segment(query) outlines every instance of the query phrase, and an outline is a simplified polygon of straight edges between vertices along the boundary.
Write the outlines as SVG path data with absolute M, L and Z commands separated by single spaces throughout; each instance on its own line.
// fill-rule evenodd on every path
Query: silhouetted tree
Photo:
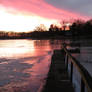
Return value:
M 80 20 L 76 20 L 70 27 L 70 29 L 74 37 L 76 35 L 77 36 L 81 35 L 83 32 L 84 21 Z
M 86 34 L 87 35 L 88 34 L 89 35 L 90 34 L 91 36 L 92 32 L 92 19 L 88 21 L 84 24 L 85 35 Z
M 60 29 L 57 25 L 51 24 L 49 30 L 50 31 L 60 31 Z
M 51 24 L 49 30 L 50 31 L 54 31 L 54 26 L 55 25 Z
M 47 31 L 46 26 L 44 24 L 40 24 L 40 25 L 36 27 L 34 31 L 43 32 L 43 31 Z

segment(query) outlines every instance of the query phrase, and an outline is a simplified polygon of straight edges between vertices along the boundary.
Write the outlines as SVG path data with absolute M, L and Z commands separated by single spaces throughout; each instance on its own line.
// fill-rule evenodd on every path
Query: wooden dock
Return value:
M 44 87 L 42 92 L 74 92 L 74 89 L 72 84 L 68 76 L 67 69 L 66 71 L 65 64 L 65 59 L 64 61 L 65 57 L 64 59 L 65 55 L 64 57 L 65 54 L 63 50 L 55 50 L 52 56 L 52 59 L 51 63 L 50 68 L 47 79 L 46 78 L 46 83 Z

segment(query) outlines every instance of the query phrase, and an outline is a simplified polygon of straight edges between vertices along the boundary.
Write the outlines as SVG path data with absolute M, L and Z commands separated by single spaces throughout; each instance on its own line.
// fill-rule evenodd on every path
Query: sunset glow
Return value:
M 44 18 L 43 18 L 39 16 L 33 15 L 35 16 L 27 15 L 20 13 L 13 14 L 9 13 L 5 10 L 4 9 L 0 11 L 0 21 L 3 21 L 1 22 L 0 23 L 0 30 L 9 31 L 22 32 L 33 31 L 35 27 L 41 25 L 39 24 L 43 24 L 48 28 L 50 24 L 55 22 L 57 20 L 51 20 Z
M 21 57 L 29 56 L 25 53 L 31 53 L 28 55 L 33 55 L 35 51 L 34 42 L 32 41 L 30 42 L 26 40 L 21 41 L 21 40 L 16 41 L 18 40 L 13 41 L 13 40 L 8 41 L 8 44 L 6 39 L 5 41 L 3 42 L 7 44 L 3 44 L 2 45 L 2 41 L 0 44 L 1 48 L 0 47 L 0 52 L 1 56 L 0 57 L 4 57 L 2 58 L 7 57 L 14 57 L 12 58 L 16 57 L 20 57 L 23 56 Z M 11 44 L 12 42 L 13 44 L 14 45 Z M 30 49 L 30 50 L 29 51 L 29 49 Z M 25 54 L 26 54 L 26 55 L 25 56 Z
M 68 21 L 72 19 L 81 19 L 88 20 L 89 18 L 90 17 L 83 16 L 77 13 L 70 12 L 66 10 L 57 8 L 55 6 L 51 5 L 44 0 L 39 0 L 39 2 L 36 0 L 11 0 L 13 1 L 9 0 L 1 0 L 0 7 L 0 31 L 7 31 L 24 32 L 32 31 L 36 28 L 34 27 L 41 25 L 39 24 L 44 24 L 48 29 L 51 24 L 59 22 L 64 20 L 68 20 Z

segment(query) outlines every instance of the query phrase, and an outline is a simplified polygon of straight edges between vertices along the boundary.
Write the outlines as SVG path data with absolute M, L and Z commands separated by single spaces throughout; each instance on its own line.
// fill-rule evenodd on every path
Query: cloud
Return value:
M 87 17 L 79 15 L 79 14 L 71 12 L 69 12 L 67 8 L 68 8 L 69 4 L 70 5 L 72 4 L 70 3 L 74 3 L 72 5 L 75 5 L 74 4 L 75 2 L 74 1 L 76 0 L 67 0 L 67 1 L 65 0 L 58 0 L 58 3 L 57 0 L 38 0 L 40 1 L 36 0 L 0 0 L 0 4 L 1 3 L 0 5 L 3 5 L 4 7 L 9 8 L 10 8 L 10 7 L 15 9 L 21 12 L 25 12 L 24 11 L 32 14 L 32 13 L 42 17 L 50 19 L 63 20 L 75 18 L 74 19 L 80 18 L 85 19 L 85 18 L 88 19 Z M 73 9 L 71 8 L 75 6 L 73 6 L 71 6 L 70 9 Z M 66 5 L 66 7 L 60 7 L 63 6 Z M 80 0 L 78 0 L 77 4 L 79 1 Z M 68 1 L 70 1 L 72 1 L 70 2 Z
M 45 0 L 46 2 L 58 8 L 60 8 L 68 10 L 74 12 L 80 13 L 81 15 L 92 16 L 92 10 L 91 12 L 92 6 L 92 0 L 57 0 L 59 1 L 55 0 Z

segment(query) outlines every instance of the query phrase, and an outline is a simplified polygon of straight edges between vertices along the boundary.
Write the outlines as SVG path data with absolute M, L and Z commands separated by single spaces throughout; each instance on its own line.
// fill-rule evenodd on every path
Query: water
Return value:
M 68 46 L 68 48 L 73 48 L 77 47 L 80 49 L 80 53 L 76 54 L 73 54 L 74 57 L 79 60 L 80 63 L 84 65 L 84 66 L 89 72 L 92 75 L 92 55 L 92 40 L 0 40 L 0 92 L 40 92 L 42 88 L 45 83 L 45 79 L 47 76 L 48 70 L 49 72 L 49 68 L 51 61 L 51 56 L 53 52 L 54 49 L 60 49 L 63 42 L 65 42 L 68 44 L 73 43 L 78 43 L 78 45 L 73 47 L 72 46 Z
M 45 77 L 46 79 L 47 75 L 51 61 L 51 56 L 53 52 L 54 49 L 60 49 L 61 47 L 62 40 L 29 40 L 0 40 L 0 92 L 40 92 L 45 82 Z

